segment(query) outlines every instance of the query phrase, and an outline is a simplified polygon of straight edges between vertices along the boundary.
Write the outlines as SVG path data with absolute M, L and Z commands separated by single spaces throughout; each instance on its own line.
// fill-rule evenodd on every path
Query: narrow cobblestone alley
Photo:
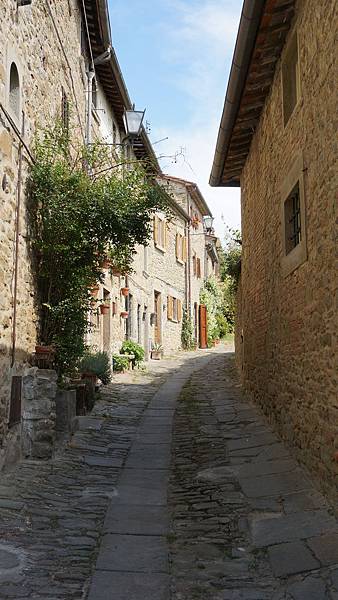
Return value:
M 212 351 L 181 354 L 177 357 L 150 365 L 148 372 L 136 371 L 122 376 L 105 389 L 91 416 L 79 418 L 79 428 L 65 449 L 61 449 L 52 461 L 26 461 L 2 478 L 0 489 L 0 598 L 43 600 L 283 600 L 338 600 L 338 531 L 332 510 L 268 425 L 257 408 L 243 399 L 235 374 L 232 354 L 221 347 Z

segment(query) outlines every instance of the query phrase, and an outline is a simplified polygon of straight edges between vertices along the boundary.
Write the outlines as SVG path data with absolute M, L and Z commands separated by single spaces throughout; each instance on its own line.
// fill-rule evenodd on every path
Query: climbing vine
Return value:
M 35 144 L 35 163 L 30 170 L 28 186 L 28 208 L 30 227 L 30 239 L 37 281 L 40 322 L 39 341 L 45 345 L 55 344 L 57 366 L 61 373 L 72 369 L 85 352 L 85 335 L 88 330 L 88 315 L 92 300 L 90 288 L 103 279 L 102 259 L 110 254 L 117 256 L 125 267 L 130 267 L 135 246 L 146 243 L 151 233 L 151 217 L 155 210 L 168 210 L 167 197 L 163 190 L 152 181 L 140 165 L 131 170 L 112 168 L 111 157 L 105 147 L 93 145 L 90 149 L 73 143 L 60 124 L 42 132 Z

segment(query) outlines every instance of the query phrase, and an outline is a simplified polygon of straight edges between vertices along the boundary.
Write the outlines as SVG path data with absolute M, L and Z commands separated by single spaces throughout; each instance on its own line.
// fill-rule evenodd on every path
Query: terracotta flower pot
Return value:
M 120 314 L 121 318 L 125 318 L 124 319 L 128 318 L 129 314 L 127 311 L 121 311 Z
M 154 360 L 160 360 L 162 355 L 162 352 L 160 351 L 156 351 L 152 350 L 151 353 L 151 358 Z
M 110 306 L 109 304 L 101 304 L 100 307 L 100 313 L 104 315 L 109 314 Z
M 127 287 L 122 287 L 121 290 L 121 294 L 126 297 L 127 295 L 128 297 L 129 292 L 129 288 Z

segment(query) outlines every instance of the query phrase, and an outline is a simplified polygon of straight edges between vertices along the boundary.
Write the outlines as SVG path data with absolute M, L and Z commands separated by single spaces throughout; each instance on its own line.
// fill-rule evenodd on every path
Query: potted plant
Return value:
M 126 297 L 127 295 L 128 297 L 129 292 L 129 288 L 127 287 L 122 287 L 121 290 L 121 294 Z
M 79 367 L 81 374 L 82 379 L 90 379 L 95 385 L 98 377 L 104 385 L 105 384 L 109 383 L 111 379 L 111 374 L 108 354 L 105 352 L 90 353 L 90 352 L 84 356 L 81 361 Z
M 163 348 L 161 344 L 157 343 L 152 344 L 151 357 L 154 360 L 160 360 L 162 357 Z
M 113 372 L 123 372 L 129 369 L 129 360 L 126 356 L 122 356 L 118 354 L 114 354 L 112 355 L 113 365 Z
M 124 319 L 128 318 L 129 314 L 128 311 L 121 311 L 120 313 L 120 317 Z
M 138 368 L 140 364 L 144 359 L 144 350 L 142 346 L 135 342 L 131 340 L 125 340 L 122 344 L 120 351 L 121 354 L 129 354 L 132 358 L 132 363 L 133 367 L 138 366 Z

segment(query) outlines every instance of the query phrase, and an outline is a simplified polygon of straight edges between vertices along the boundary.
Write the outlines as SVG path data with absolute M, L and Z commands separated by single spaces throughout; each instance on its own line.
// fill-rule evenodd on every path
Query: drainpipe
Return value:
M 21 197 L 21 179 L 22 177 L 23 143 L 20 139 L 18 150 L 18 172 L 17 195 L 16 209 L 15 232 L 15 249 L 14 272 L 13 306 L 13 317 L 12 340 L 11 363 L 11 368 L 13 368 L 15 362 L 16 340 L 17 310 L 18 273 L 19 246 L 20 228 L 20 219 Z M 22 111 L 22 125 L 21 138 L 24 138 L 25 130 L 25 115 Z
M 88 87 L 87 92 L 87 108 L 86 131 L 86 135 L 85 137 L 86 145 L 89 145 L 91 143 L 92 121 L 92 88 L 93 80 L 95 76 L 95 72 L 89 68 L 87 72 L 87 83 Z

